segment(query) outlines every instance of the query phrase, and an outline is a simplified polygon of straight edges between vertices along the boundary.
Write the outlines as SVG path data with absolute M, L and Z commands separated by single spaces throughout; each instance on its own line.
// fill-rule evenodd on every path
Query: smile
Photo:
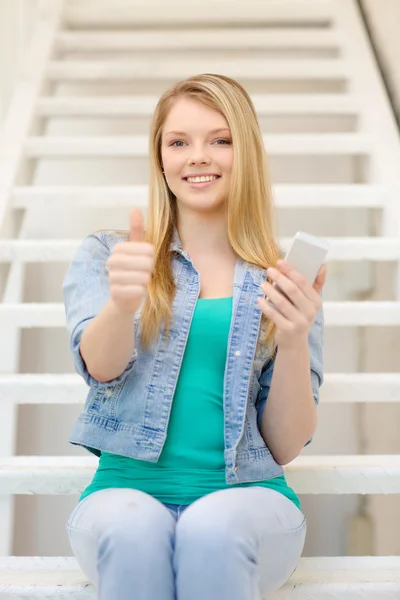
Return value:
M 213 175 L 214 176 L 207 176 L 189 177 L 185 178 L 185 181 L 191 186 L 196 188 L 200 188 L 207 187 L 211 185 L 221 177 L 217 176 Z

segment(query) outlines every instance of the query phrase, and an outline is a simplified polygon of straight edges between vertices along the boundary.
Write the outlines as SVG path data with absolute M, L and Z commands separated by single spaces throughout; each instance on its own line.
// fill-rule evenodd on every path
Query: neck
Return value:
M 183 249 L 193 256 L 201 255 L 205 256 L 209 255 L 228 256 L 234 256 L 235 254 L 233 250 L 228 237 L 226 215 L 216 215 L 192 213 L 183 214 L 179 213 L 177 228 L 181 240 Z

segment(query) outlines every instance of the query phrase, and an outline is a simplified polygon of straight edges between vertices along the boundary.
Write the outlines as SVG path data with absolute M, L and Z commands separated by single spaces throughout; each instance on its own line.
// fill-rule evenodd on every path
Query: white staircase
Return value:
M 326 328 L 381 326 L 389 328 L 400 326 L 400 178 L 400 140 L 357 8 L 356 0 L 273 0 L 237 2 L 204 0 L 201 4 L 174 0 L 162 5 L 154 0 L 131 2 L 127 0 L 41 0 L 41 15 L 27 65 L 21 76 L 0 141 L 0 262 L 10 267 L 4 273 L 0 319 L 0 555 L 0 599 L 95 599 L 95 590 L 89 585 L 73 558 L 12 557 L 13 496 L 19 494 L 77 494 L 89 483 L 98 462 L 93 456 L 15 456 L 18 406 L 28 404 L 82 404 L 88 389 L 76 374 L 19 374 L 22 328 L 65 328 L 63 304 L 23 302 L 27 263 L 68 262 L 81 239 L 27 239 L 25 226 L 28 214 L 40 215 L 45 222 L 48 211 L 117 209 L 128 214 L 132 205 L 147 209 L 147 186 L 143 171 L 147 154 L 147 127 L 158 96 L 170 81 L 200 72 L 220 72 L 243 81 L 255 102 L 272 166 L 277 176 L 274 188 L 277 207 L 283 215 L 304 207 L 329 211 L 363 209 L 380 214 L 381 221 L 369 237 L 332 237 L 329 259 L 332 277 L 345 263 L 386 262 L 395 264 L 391 300 L 379 298 L 376 287 L 349 302 L 338 290 L 337 299 L 324 301 Z M 327 557 L 304 558 L 288 583 L 273 597 L 277 600 L 361 600 L 400 599 L 400 556 Z M 400 454 L 341 454 L 338 431 L 337 455 L 302 455 L 285 468 L 289 484 L 300 494 L 400 494 Z M 355 404 L 361 408 L 373 404 L 394 405 L 400 401 L 400 372 L 326 372 L 320 404 Z M 98 157 L 128 162 L 134 181 L 124 186 L 118 179 L 111 185 L 32 185 L 35 166 L 43 160 L 73 160 Z M 61 118 L 99 119 L 112 117 L 129 120 L 134 131 L 120 136 L 59 136 L 46 133 L 42 119 Z M 318 160 L 332 164 L 332 182 L 320 179 Z M 123 92 L 105 94 L 101 86 L 107 82 Z M 317 165 L 313 177 L 302 176 L 303 166 Z M 283 122 L 294 128 L 289 132 L 278 131 Z M 92 86 L 91 95 L 82 93 L 82 86 Z

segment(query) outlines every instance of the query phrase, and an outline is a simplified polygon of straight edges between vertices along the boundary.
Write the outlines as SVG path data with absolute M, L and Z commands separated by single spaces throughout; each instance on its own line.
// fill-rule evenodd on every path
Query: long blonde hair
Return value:
M 161 146 L 162 129 L 170 109 L 177 98 L 186 97 L 194 99 L 218 111 L 225 117 L 232 135 L 233 159 L 230 189 L 226 204 L 229 241 L 234 251 L 244 260 L 263 269 L 273 266 L 282 255 L 276 236 L 275 210 L 263 141 L 254 105 L 245 89 L 236 81 L 226 76 L 214 74 L 200 74 L 175 83 L 160 97 L 153 116 L 149 141 L 150 176 L 149 193 L 149 206 L 145 241 L 155 246 L 155 266 L 140 316 L 142 346 L 147 349 L 159 334 L 163 323 L 167 334 L 170 330 L 173 300 L 176 292 L 172 269 L 170 246 L 177 220 L 176 198 L 168 187 L 162 171 Z M 275 338 L 276 325 L 262 316 L 265 332 L 263 342 L 267 344 L 271 355 L 276 351 Z

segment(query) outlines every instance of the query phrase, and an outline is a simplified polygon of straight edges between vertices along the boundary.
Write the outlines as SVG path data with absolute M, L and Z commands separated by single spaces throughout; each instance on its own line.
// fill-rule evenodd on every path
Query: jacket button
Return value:
M 235 352 L 235 356 L 240 356 L 241 354 L 241 353 L 239 350 Z

